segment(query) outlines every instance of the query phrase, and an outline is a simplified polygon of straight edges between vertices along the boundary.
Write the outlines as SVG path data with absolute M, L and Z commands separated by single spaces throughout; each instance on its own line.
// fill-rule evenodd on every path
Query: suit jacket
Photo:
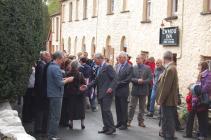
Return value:
M 152 74 L 149 66 L 143 64 L 143 66 L 142 64 L 140 69 L 138 65 L 137 65 L 133 67 L 132 79 L 131 80 L 133 84 L 131 95 L 134 96 L 144 95 L 148 95 L 149 93 L 150 84 L 152 79 Z M 143 79 L 144 81 L 144 83 L 143 84 L 139 84 L 138 81 L 138 79 Z
M 178 82 L 178 78 L 176 66 L 172 63 L 170 64 L 169 64 L 163 73 L 158 81 L 157 98 L 156 97 L 157 102 L 161 105 L 168 106 L 177 106 L 178 102 L 178 88 L 179 90 Z
M 115 89 L 116 84 L 115 77 L 116 79 L 116 74 L 112 66 L 105 63 L 104 63 L 101 69 L 95 79 L 95 80 L 92 81 L 88 86 L 88 88 L 92 87 L 96 85 L 97 86 L 98 98 L 99 99 L 101 99 L 107 97 L 112 97 Z M 109 94 L 105 92 L 110 88 L 112 88 L 113 92 L 112 94 Z
M 123 70 L 118 71 L 118 65 L 116 68 L 117 77 L 116 78 L 116 83 L 115 96 L 124 97 L 128 97 L 129 93 L 129 86 L 130 80 L 131 82 L 133 68 L 132 67 L 130 64 L 126 63 L 122 69 Z
M 35 87 L 36 96 L 42 97 L 43 95 L 43 80 L 44 70 L 46 63 L 43 61 L 39 60 L 37 63 L 37 66 L 35 68 L 35 82 L 34 89 Z

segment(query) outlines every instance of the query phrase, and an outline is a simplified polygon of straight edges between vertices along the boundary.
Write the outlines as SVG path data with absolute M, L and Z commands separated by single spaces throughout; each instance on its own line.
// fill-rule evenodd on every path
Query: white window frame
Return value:
M 146 10 L 147 17 L 146 15 L 148 21 L 149 19 L 150 21 L 151 13 L 151 3 L 152 5 L 151 0 L 147 0 L 147 12 Z

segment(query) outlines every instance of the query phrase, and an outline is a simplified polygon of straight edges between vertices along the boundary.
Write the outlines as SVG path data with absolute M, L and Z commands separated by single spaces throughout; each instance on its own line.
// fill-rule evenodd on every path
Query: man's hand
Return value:
M 143 79 L 138 79 L 138 84 L 143 84 L 144 83 Z
M 86 85 L 82 85 L 81 87 L 80 85 L 80 91 L 82 91 L 82 92 L 86 90 L 87 90 L 87 86 Z
M 74 79 L 74 77 L 69 77 L 66 79 L 68 83 L 72 82 Z
M 108 88 L 106 92 L 108 94 L 112 94 L 112 89 L 110 88 Z

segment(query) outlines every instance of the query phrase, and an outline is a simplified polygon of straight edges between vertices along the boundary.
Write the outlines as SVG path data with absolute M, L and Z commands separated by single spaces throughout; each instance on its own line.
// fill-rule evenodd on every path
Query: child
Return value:
M 189 92 L 187 96 L 186 97 L 187 109 L 188 113 L 186 127 L 185 132 L 186 134 L 182 137 L 187 138 L 192 138 L 192 133 L 194 120 L 195 116 L 195 112 L 192 108 L 192 93 L 191 88 L 193 85 L 194 84 L 190 84 L 188 87 Z

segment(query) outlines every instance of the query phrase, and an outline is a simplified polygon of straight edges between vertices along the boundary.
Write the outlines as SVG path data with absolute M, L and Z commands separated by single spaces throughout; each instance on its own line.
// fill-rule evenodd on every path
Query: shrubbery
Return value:
M 46 15 L 48 13 L 44 12 L 46 7 L 42 1 L 43 0 L 0 0 L 0 61 L 0 100 L 10 99 L 17 96 L 17 95 L 21 95 L 25 93 L 27 86 L 28 79 L 31 72 L 31 68 L 35 61 L 37 59 L 46 39 L 47 33 L 46 22 L 47 24 Z

